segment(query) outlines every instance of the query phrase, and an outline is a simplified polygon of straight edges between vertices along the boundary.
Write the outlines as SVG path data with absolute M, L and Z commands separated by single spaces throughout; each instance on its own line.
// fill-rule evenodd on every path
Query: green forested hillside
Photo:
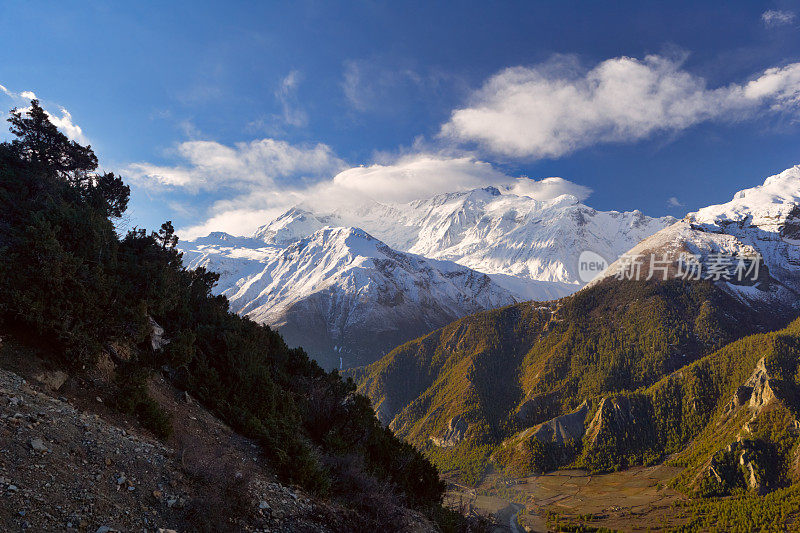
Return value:
M 782 434 L 767 437 L 770 442 L 784 438 L 783 430 L 790 430 L 799 407 L 796 377 L 800 360 L 800 321 L 795 321 L 785 329 L 774 333 L 752 335 L 732 343 L 659 381 L 651 387 L 630 393 L 620 393 L 607 398 L 616 401 L 623 399 L 637 403 L 640 415 L 636 422 L 638 438 L 619 438 L 611 424 L 590 426 L 583 460 L 586 465 L 598 469 L 614 469 L 649 461 L 656 461 L 673 454 L 672 463 L 689 467 L 681 477 L 681 484 L 686 489 L 726 493 L 731 487 L 718 487 L 712 490 L 703 483 L 696 485 L 698 473 L 715 453 L 735 440 L 738 435 L 759 437 L 761 431 L 785 418 L 783 428 L 770 428 Z M 764 397 L 759 384 L 747 384 L 749 378 L 763 369 L 763 380 L 776 397 Z M 769 476 L 772 482 L 779 482 L 780 477 L 776 472 Z
M 135 414 L 156 433 L 166 437 L 171 423 L 148 396 L 144 381 L 152 370 L 166 368 L 176 385 L 187 390 L 237 430 L 261 442 L 267 459 L 283 479 L 355 506 L 367 525 L 386 523 L 387 501 L 420 509 L 439 519 L 446 515 L 440 506 L 443 488 L 435 468 L 411 446 L 401 441 L 377 422 L 368 400 L 335 373 L 326 373 L 300 349 L 289 349 L 277 333 L 229 312 L 226 298 L 210 294 L 218 276 L 202 269 L 184 270 L 171 223 L 165 223 L 157 233 L 136 228 L 119 237 L 113 223 L 125 211 L 130 189 L 114 174 L 97 172 L 98 160 L 90 148 L 71 142 L 54 127 L 35 100 L 27 113 L 13 112 L 10 120 L 16 139 L 0 145 L 0 329 L 4 349 L 28 350 L 76 372 L 87 371 L 102 357 L 117 358 L 118 408 Z M 154 322 L 164 327 L 166 346 L 151 343 Z
M 546 445 L 517 436 L 504 444 L 495 455 L 496 462 L 503 467 L 525 472 L 565 465 L 562 458 L 574 465 L 597 471 L 615 470 L 638 464 L 653 464 L 662 462 L 682 469 L 670 484 L 693 498 L 675 511 L 689 519 L 678 531 L 793 531 L 800 516 L 800 341 L 800 322 L 800 318 L 781 331 L 754 335 L 738 340 L 643 389 L 605 396 L 587 424 L 584 438 L 567 449 L 559 445 Z
M 358 371 L 359 389 L 370 396 L 383 417 L 400 434 L 420 448 L 444 470 L 466 482 L 476 482 L 489 463 L 515 477 L 570 466 L 601 472 L 665 463 L 682 469 L 671 485 L 692 498 L 679 513 L 689 519 L 683 530 L 782 530 L 798 518 L 796 505 L 800 483 L 800 321 L 794 308 L 753 311 L 711 283 L 681 282 L 651 283 L 608 280 L 568 298 L 546 304 L 526 303 L 469 317 L 394 350 L 383 359 Z
M 790 319 L 789 311 L 776 309 L 773 315 L 757 314 L 710 283 L 673 281 L 658 283 L 609 280 L 570 297 L 546 304 L 526 303 L 469 317 L 398 348 L 379 361 L 358 372 L 359 390 L 370 396 L 379 414 L 399 434 L 424 450 L 441 468 L 459 473 L 467 481 L 475 480 L 495 446 L 515 433 L 575 409 L 583 400 L 598 400 L 606 395 L 649 387 L 676 370 L 745 335 L 778 327 Z M 461 415 L 469 427 L 455 446 L 435 446 L 429 439 L 446 433 L 450 419 Z

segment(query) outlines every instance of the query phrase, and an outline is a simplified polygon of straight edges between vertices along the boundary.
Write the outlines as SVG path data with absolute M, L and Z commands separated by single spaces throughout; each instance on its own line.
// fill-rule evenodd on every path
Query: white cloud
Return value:
M 476 188 L 510 181 L 509 177 L 493 168 L 490 164 L 467 157 L 457 158 L 442 158 L 434 155 L 419 154 L 403 157 L 393 164 L 364 166 L 351 168 L 340 173 L 333 178 L 332 183 L 336 188 L 352 193 L 363 195 L 378 201 L 401 203 L 441 193 Z
M 276 218 L 286 210 L 283 206 L 272 209 L 257 209 L 247 206 L 231 209 L 221 209 L 215 205 L 212 216 L 203 222 L 178 231 L 179 237 L 185 240 L 190 240 L 210 234 L 211 232 L 220 231 L 235 235 L 250 235 L 259 227 Z
M 685 206 L 677 197 L 673 196 L 668 199 L 667 204 L 670 207 L 683 207 Z
M 794 63 L 781 68 L 772 68 L 765 71 L 757 78 L 751 81 L 742 87 L 732 86 L 729 90 L 733 101 L 739 100 L 755 105 L 766 103 L 773 111 L 796 112 L 800 103 L 800 63 Z
M 185 161 L 181 166 L 158 166 L 147 163 L 129 165 L 128 172 L 135 181 L 153 187 L 181 188 L 192 194 L 204 190 L 231 194 L 228 198 L 217 200 L 209 210 L 205 221 L 180 230 L 181 237 L 191 239 L 217 230 L 239 235 L 248 235 L 292 206 L 300 204 L 312 209 L 334 209 L 343 204 L 373 200 L 388 203 L 402 203 L 439 194 L 493 185 L 515 194 L 526 195 L 539 200 L 549 200 L 563 194 L 572 194 L 583 200 L 591 193 L 590 189 L 559 178 L 548 178 L 539 181 L 506 175 L 488 163 L 469 157 L 448 157 L 432 154 L 417 154 L 403 156 L 390 163 L 348 168 L 324 145 L 302 148 L 269 138 L 249 143 L 240 143 L 232 147 L 209 141 L 190 141 L 179 146 L 178 153 Z
M 761 16 L 763 23 L 768 27 L 772 27 L 784 25 L 792 23 L 796 17 L 794 13 L 789 11 L 775 10 L 767 10 Z
M 677 132 L 704 121 L 742 119 L 766 108 L 783 111 L 796 111 L 800 94 L 800 63 L 767 70 L 745 85 L 734 84 L 714 89 L 707 88 L 705 80 L 682 69 L 679 61 L 651 54 L 643 59 L 620 57 L 604 61 L 588 71 L 580 68 L 574 58 L 557 57 L 547 63 L 533 67 L 516 67 L 503 70 L 491 78 L 472 97 L 471 106 L 453 111 L 449 122 L 443 125 L 440 136 L 461 143 L 476 143 L 493 153 L 522 158 L 555 158 L 594 144 L 614 142 L 630 142 L 647 138 L 659 132 Z
M 494 186 L 506 192 L 545 201 L 567 194 L 574 195 L 583 201 L 592 193 L 591 189 L 559 177 L 553 177 L 536 180 L 525 177 L 515 177 L 507 175 L 486 162 L 469 157 L 448 157 L 432 154 L 420 153 L 401 157 L 392 163 L 355 167 L 342 171 L 329 181 L 323 181 L 308 189 L 295 191 L 295 198 L 311 207 L 320 206 L 323 201 L 338 203 L 360 201 L 365 198 L 385 203 L 404 203 L 441 194 Z
M 15 93 L 11 91 L 1 84 L 0 85 L 0 92 L 4 93 L 7 96 L 12 98 L 16 100 L 23 99 L 29 100 L 38 99 L 34 92 L 30 91 L 22 91 L 19 93 Z
M 61 107 L 60 109 L 61 115 L 60 117 L 46 110 L 45 111 L 51 123 L 52 123 L 57 127 L 71 140 L 77 141 L 82 144 L 88 144 L 88 140 L 83 133 L 81 127 L 74 123 L 71 115 L 65 108 Z
M 516 178 L 513 184 L 509 188 L 510 192 L 522 196 L 527 196 L 542 201 L 548 201 L 563 195 L 571 195 L 577 197 L 581 202 L 589 197 L 593 191 L 588 187 L 574 183 L 560 177 L 549 177 L 537 181 L 526 177 Z
M 276 180 L 283 178 L 297 178 L 316 179 L 330 175 L 346 166 L 327 145 L 295 146 L 283 141 L 266 138 L 246 143 L 238 143 L 232 147 L 211 141 L 190 141 L 179 144 L 177 153 L 187 163 L 176 166 L 161 166 L 143 162 L 129 165 L 128 172 L 132 179 L 145 185 L 161 185 L 185 188 L 191 191 L 212 190 L 228 187 L 238 190 L 248 190 L 254 187 L 269 187 L 277 185 Z

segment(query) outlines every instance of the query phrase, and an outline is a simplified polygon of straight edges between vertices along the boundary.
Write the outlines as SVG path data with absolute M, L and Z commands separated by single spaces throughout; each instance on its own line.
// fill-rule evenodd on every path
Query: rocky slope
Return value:
M 299 490 L 282 485 L 264 468 L 257 444 L 239 436 L 186 395 L 170 387 L 161 377 L 151 383 L 151 392 L 173 416 L 177 434 L 166 443 L 155 440 L 138 425 L 105 408 L 102 397 L 90 398 L 83 394 L 92 387 L 81 384 L 81 380 L 50 371 L 28 380 L 7 370 L 0 370 L 0 528 L 5 531 L 89 531 L 93 532 L 138 531 L 284 531 L 289 532 L 352 531 L 354 513 L 313 498 Z M 431 531 L 435 530 L 423 517 L 411 512 L 397 514 L 398 528 L 411 531 Z M 23 361 L 21 367 L 31 369 L 30 361 Z

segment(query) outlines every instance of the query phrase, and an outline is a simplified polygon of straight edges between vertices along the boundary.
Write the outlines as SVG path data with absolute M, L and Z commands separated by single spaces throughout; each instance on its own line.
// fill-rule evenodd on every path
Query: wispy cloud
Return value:
M 702 122 L 740 120 L 752 117 L 765 110 L 796 113 L 800 102 L 800 63 L 769 69 L 760 73 L 750 82 L 709 89 L 704 79 L 683 69 L 681 60 L 652 55 L 641 59 L 622 57 L 606 60 L 588 70 L 583 69 L 574 57 L 559 56 L 546 63 L 532 67 L 515 67 L 504 70 L 493 76 L 473 95 L 469 106 L 453 111 L 450 120 L 441 128 L 440 137 L 459 144 L 473 143 L 492 153 L 521 158 L 556 158 L 591 145 L 642 140 L 661 132 L 678 132 Z
M 668 199 L 667 202 L 668 207 L 676 208 L 685 206 L 685 204 L 680 201 L 677 197 L 673 196 Z
M 26 90 L 18 93 L 10 90 L 4 85 L 0 84 L 0 93 L 2 93 L 16 102 L 20 102 L 24 101 L 28 102 L 33 99 L 36 99 L 37 97 L 34 92 Z
M 301 108 L 298 102 L 296 94 L 297 88 L 302 79 L 302 75 L 297 70 L 292 70 L 286 77 L 282 79 L 279 88 L 276 90 L 275 95 L 282 107 L 282 118 L 284 123 L 291 126 L 300 127 L 305 126 L 308 122 L 308 116 L 305 110 Z
M 762 14 L 761 18 L 766 27 L 772 27 L 780 26 L 790 24 L 797 18 L 793 12 L 780 10 L 767 10 Z
M 260 132 L 272 136 L 279 136 L 286 133 L 287 127 L 300 128 L 307 126 L 309 119 L 307 111 L 301 104 L 298 97 L 298 88 L 303 80 L 303 74 L 296 70 L 292 70 L 285 77 L 281 78 L 274 92 L 274 96 L 280 110 L 279 112 L 260 115 L 247 124 L 246 130 L 250 132 Z
M 357 112 L 379 112 L 397 111 L 399 102 L 408 100 L 412 95 L 418 94 L 421 88 L 433 89 L 442 81 L 441 74 L 421 73 L 411 65 L 399 64 L 389 59 L 382 61 L 363 59 L 345 61 L 344 66 L 341 87 L 348 104 Z

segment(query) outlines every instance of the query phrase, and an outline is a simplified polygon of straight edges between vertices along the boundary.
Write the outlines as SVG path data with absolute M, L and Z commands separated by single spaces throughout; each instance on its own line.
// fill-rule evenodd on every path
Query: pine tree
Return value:
M 51 122 L 47 113 L 39 104 L 38 100 L 33 99 L 30 108 L 24 112 L 15 108 L 10 113 L 10 131 L 19 138 L 11 142 L 12 149 L 19 159 L 35 164 L 46 178 L 63 180 L 79 190 L 83 200 L 110 217 L 119 218 L 127 207 L 131 189 L 118 177 L 111 173 L 97 174 L 98 160 L 90 145 L 84 146 L 70 140 Z

